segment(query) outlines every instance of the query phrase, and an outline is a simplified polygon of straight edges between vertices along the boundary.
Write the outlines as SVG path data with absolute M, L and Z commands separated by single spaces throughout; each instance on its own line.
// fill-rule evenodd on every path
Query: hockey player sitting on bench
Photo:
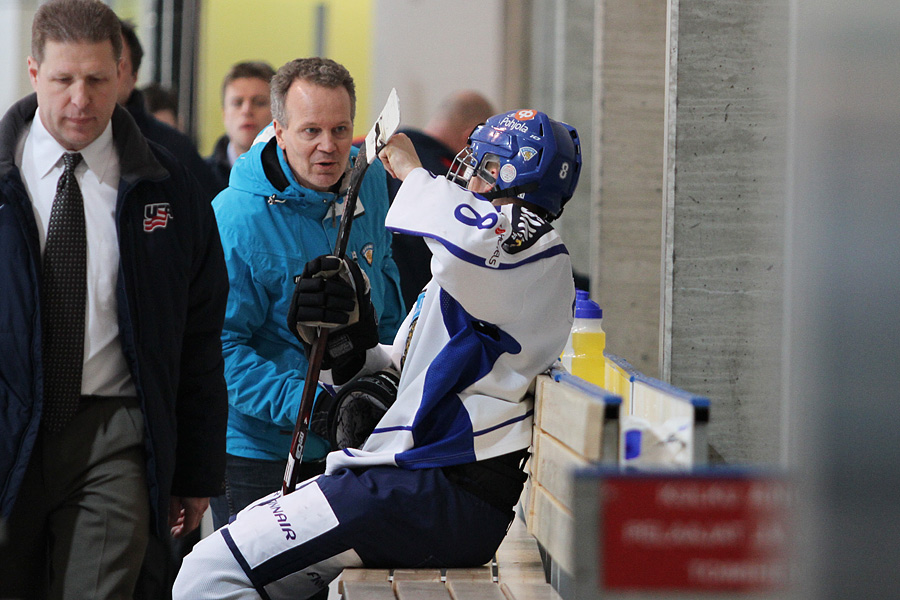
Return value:
M 389 568 L 480 566 L 489 560 L 505 536 L 525 479 L 522 469 L 531 441 L 533 407 L 528 391 L 535 377 L 551 365 L 563 349 L 573 318 L 574 287 L 568 251 L 549 222 L 558 216 L 575 190 L 581 165 L 580 144 L 576 130 L 532 109 L 499 114 L 475 129 L 448 177 L 435 177 L 422 168 L 407 136 L 396 134 L 379 156 L 391 174 L 404 181 L 385 220 L 388 229 L 425 237 L 433 253 L 432 278 L 403 323 L 392 346 L 378 346 L 375 319 L 361 271 L 353 261 L 324 256 L 309 262 L 297 284 L 288 325 L 309 346 L 316 326 L 332 327 L 321 378 L 339 385 L 361 375 L 392 367 L 400 372 L 397 397 L 361 448 L 340 449 L 328 455 L 326 474 L 304 483 L 291 494 L 274 493 L 245 508 L 234 521 L 200 542 L 185 561 L 174 587 L 174 599 L 307 598 L 324 587 L 347 567 Z

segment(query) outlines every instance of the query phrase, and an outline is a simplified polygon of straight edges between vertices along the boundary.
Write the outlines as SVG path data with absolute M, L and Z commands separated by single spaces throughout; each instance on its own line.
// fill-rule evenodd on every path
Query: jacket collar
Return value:
M 37 109 L 36 94 L 31 94 L 11 106 L 0 122 L 0 177 L 5 177 L 9 171 L 15 168 L 15 157 L 17 146 L 29 123 L 33 118 Z
M 168 171 L 160 164 L 130 113 L 121 106 L 116 106 L 112 116 L 113 138 L 120 159 L 121 177 L 124 182 L 132 184 L 142 179 L 159 180 L 164 179 L 169 176 Z
M 328 219 L 342 216 L 345 203 L 338 193 L 314 191 L 304 187 L 297 182 L 278 145 L 274 133 L 274 128 L 272 123 L 260 132 L 249 150 L 238 158 L 231 170 L 229 188 L 265 198 L 271 204 L 292 206 L 301 210 L 310 218 L 319 219 Z M 361 198 L 356 204 L 355 217 L 365 212 Z M 351 148 L 351 159 L 358 153 L 358 149 Z
M 341 192 L 345 192 L 345 178 L 349 178 L 350 162 L 345 172 L 330 191 L 320 191 L 312 190 L 303 186 L 297 181 L 281 147 L 276 145 L 277 156 L 283 177 L 288 183 L 288 188 L 314 201 L 318 200 L 327 204 L 333 218 L 342 215 L 345 207 L 345 198 Z M 357 198 L 354 214 L 354 218 L 366 212 L 361 199 Z M 354 147 L 351 151 L 351 162 L 358 152 Z

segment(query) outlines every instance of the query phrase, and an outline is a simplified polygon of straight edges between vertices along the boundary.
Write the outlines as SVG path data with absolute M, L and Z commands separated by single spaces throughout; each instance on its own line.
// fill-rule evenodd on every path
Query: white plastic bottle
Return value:
M 585 297 L 580 303 L 576 301 L 575 318 L 572 330 L 572 350 L 571 373 L 589 382 L 601 387 L 605 387 L 605 362 L 604 355 L 606 335 L 602 328 L 602 309 L 594 302 Z

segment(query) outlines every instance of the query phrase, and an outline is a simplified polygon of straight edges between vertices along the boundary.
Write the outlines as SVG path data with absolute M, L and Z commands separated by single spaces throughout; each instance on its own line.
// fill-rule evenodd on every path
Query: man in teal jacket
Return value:
M 285 323 L 296 276 L 300 274 L 307 261 L 333 251 L 344 203 L 339 194 L 345 172 L 351 163 L 355 92 L 352 78 L 344 67 L 326 58 L 297 59 L 282 66 L 272 81 L 273 124 L 262 131 L 251 149 L 237 160 L 231 172 L 229 187 L 220 193 L 213 203 L 226 256 L 230 285 L 223 336 L 223 350 L 230 406 L 227 439 L 226 494 L 212 501 L 215 526 L 220 526 L 249 503 L 280 488 L 308 365 L 305 351 Z M 369 169 L 363 181 L 346 255 L 356 260 L 371 281 L 371 297 L 377 313 L 381 341 L 390 344 L 404 316 L 397 269 L 391 255 L 391 236 L 383 225 L 388 206 L 386 173 L 378 160 Z M 304 451 L 304 478 L 321 471 L 328 448 L 325 440 L 311 434 Z

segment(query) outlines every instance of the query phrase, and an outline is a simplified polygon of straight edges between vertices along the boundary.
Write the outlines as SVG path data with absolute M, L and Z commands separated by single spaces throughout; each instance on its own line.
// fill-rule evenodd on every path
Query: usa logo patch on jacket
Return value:
M 174 218 L 171 212 L 170 203 L 154 203 L 145 206 L 144 211 L 143 228 L 144 232 L 151 232 L 158 228 L 164 228 L 168 225 L 168 220 Z

